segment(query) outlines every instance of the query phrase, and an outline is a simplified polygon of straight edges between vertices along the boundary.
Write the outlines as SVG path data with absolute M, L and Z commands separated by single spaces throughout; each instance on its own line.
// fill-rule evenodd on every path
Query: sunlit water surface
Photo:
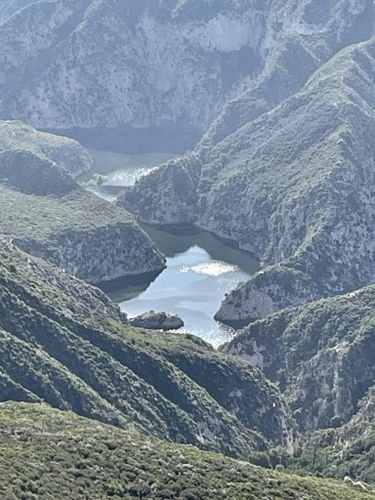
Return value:
M 185 321 L 185 327 L 178 331 L 192 333 L 217 346 L 230 340 L 234 333 L 232 329 L 216 322 L 213 318 L 225 294 L 241 282 L 246 281 L 257 269 L 257 262 L 246 253 L 234 248 L 206 232 L 188 228 L 175 228 L 172 232 L 145 226 L 144 228 L 167 258 L 167 268 L 151 283 L 141 283 L 107 288 L 106 292 L 120 305 L 121 309 L 131 317 L 150 310 L 171 312 L 178 315 Z M 108 153 L 98 153 L 95 157 L 95 172 L 105 175 L 106 181 L 99 186 L 89 180 L 94 172 L 85 179 L 86 187 L 100 196 L 110 201 L 114 199 L 123 186 L 132 185 L 140 176 L 144 175 L 160 163 L 168 159 L 169 155 L 149 155 L 133 156 Z

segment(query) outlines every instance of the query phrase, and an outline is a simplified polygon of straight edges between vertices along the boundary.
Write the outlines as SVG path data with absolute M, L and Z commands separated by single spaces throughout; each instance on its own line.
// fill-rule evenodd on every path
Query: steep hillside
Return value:
M 230 343 L 223 347 L 223 351 L 243 357 L 252 366 L 261 368 L 267 377 L 277 383 L 290 405 L 301 429 L 308 431 L 323 429 L 307 438 L 310 445 L 301 446 L 306 449 L 300 458 L 299 464 L 320 473 L 355 476 L 370 481 L 374 480 L 373 464 L 374 408 L 375 373 L 373 360 L 375 352 L 375 318 L 373 305 L 375 300 L 375 287 L 371 286 L 343 296 L 325 299 L 294 309 L 288 309 L 251 324 Z
M 347 476 L 369 483 L 375 484 L 375 464 L 374 460 L 375 446 L 375 391 L 374 386 L 366 395 L 361 402 L 358 413 L 346 424 L 336 429 L 326 429 L 313 432 L 305 437 L 300 453 L 294 458 L 287 461 L 286 466 L 293 469 L 302 469 L 306 471 L 328 477 L 338 477 L 343 478 Z
M 147 438 L 131 429 L 124 431 L 78 417 L 74 414 L 53 410 L 46 405 L 8 404 L 0 405 L 0 473 L 2 478 L 0 493 L 3 498 L 37 498 L 73 499 L 80 498 L 101 499 L 105 498 L 182 499 L 216 499 L 257 500 L 261 498 L 269 498 L 349 500 L 372 499 L 375 495 L 370 491 L 362 491 L 337 482 L 320 480 L 270 472 L 243 462 L 237 462 L 216 454 L 199 451 L 194 447 L 174 446 L 158 440 Z
M 190 222 L 230 240 L 259 257 L 265 268 L 249 282 L 228 295 L 216 317 L 223 322 L 242 324 L 267 315 L 281 308 L 348 291 L 370 283 L 375 279 L 373 271 L 373 191 L 375 112 L 374 76 L 375 72 L 375 38 L 367 42 L 347 48 L 318 70 L 301 90 L 271 111 L 244 125 L 216 145 L 198 148 L 194 154 L 159 169 L 125 192 L 118 202 L 143 220 L 160 224 Z
M 294 445 L 294 425 L 276 388 L 266 380 L 260 372 L 251 368 L 240 359 L 218 353 L 202 341 L 193 337 L 170 334 L 144 332 L 127 326 L 126 319 L 103 293 L 49 265 L 22 252 L 3 240 L 0 249 L 0 400 L 38 401 L 43 400 L 60 409 L 71 409 L 81 415 L 121 426 L 132 423 L 141 430 L 170 440 L 187 443 L 237 456 L 247 457 L 252 449 L 279 443 L 292 449 Z
M 73 274 L 91 282 L 98 282 L 133 275 L 149 273 L 156 274 L 163 269 L 165 260 L 152 242 L 128 213 L 109 204 L 80 188 L 70 174 L 77 175 L 91 166 L 91 159 L 79 144 L 71 140 L 40 133 L 18 122 L 0 122 L 0 233 L 6 235 L 20 247 L 30 253 L 44 258 Z
M 273 498 L 304 500 L 374 498 L 373 487 L 352 482 L 375 483 L 375 311 L 375 5 L 373 0 L 4 0 L 0 6 L 0 473 L 0 498 L 159 498 L 265 500 Z M 167 261 L 137 221 L 155 225 L 195 226 L 227 241 L 258 259 L 262 270 L 226 295 L 215 319 L 244 329 L 219 351 L 193 335 L 138 329 L 101 290 L 88 284 L 142 276 L 152 279 L 165 267 Z M 77 140 L 52 135 L 53 131 L 76 138 L 99 149 L 133 152 L 189 152 L 156 169 L 122 193 L 113 205 L 84 190 L 75 179 L 90 169 L 93 161 Z M 292 476 L 248 465 L 253 464 L 347 480 L 342 482 Z M 201 300 L 192 291 L 189 300 Z
M 299 88 L 319 65 L 344 46 L 367 38 L 373 31 L 373 0 L 306 0 L 299 2 L 292 0 L 194 0 L 140 1 L 106 0 L 64 0 L 64 2 L 38 2 L 19 12 L 0 27 L 0 59 L 4 61 L 1 71 L 1 117 L 22 119 L 39 128 L 62 130 L 96 146 L 131 151 L 184 151 L 198 141 L 213 119 L 230 99 L 240 99 L 225 111 L 225 126 L 215 125 L 215 135 L 220 138 L 233 126 L 274 106 Z M 243 102 L 253 107 L 253 111 L 243 111 Z
M 202 147 L 211 147 L 230 135 L 244 125 L 272 109 L 284 100 L 298 91 L 315 71 L 341 49 L 356 42 L 364 41 L 374 34 L 375 12 L 373 1 L 333 1 L 311 0 L 309 1 L 273 1 L 273 15 L 271 19 L 271 34 L 267 35 L 265 65 L 258 77 L 248 85 L 240 95 L 227 102 L 219 114 L 211 124 L 201 143 Z

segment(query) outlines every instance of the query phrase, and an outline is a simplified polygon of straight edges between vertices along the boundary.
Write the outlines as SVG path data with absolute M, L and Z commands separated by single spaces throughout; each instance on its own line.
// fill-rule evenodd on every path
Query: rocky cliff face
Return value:
M 329 428 L 336 429 L 350 422 L 353 433 L 355 428 L 354 422 L 365 424 L 371 414 L 371 400 L 361 402 L 373 390 L 374 380 L 373 354 L 375 350 L 373 303 L 375 295 L 374 285 L 343 296 L 320 300 L 300 308 L 290 309 L 251 324 L 229 344 L 224 347 L 224 351 L 243 357 L 253 366 L 261 369 L 268 378 L 278 383 L 294 411 L 294 415 L 303 431 Z M 343 427 L 339 440 L 345 435 L 349 436 L 348 427 Z M 357 438 L 359 434 L 351 436 L 351 442 Z
M 91 282 L 107 281 L 121 277 L 160 272 L 164 268 L 165 260 L 150 239 L 141 229 L 130 215 L 80 188 L 68 171 L 75 175 L 91 167 L 91 160 L 88 154 L 74 141 L 40 133 L 17 122 L 2 122 L 0 126 L 0 201 L 1 210 L 0 232 L 6 235 L 21 248 L 34 255 L 45 258 L 68 272 Z
M 132 139 L 133 145 L 128 144 L 128 148 L 136 148 L 136 141 L 145 146 L 142 134 L 150 139 L 155 134 L 154 147 L 171 132 L 182 149 L 197 140 L 226 99 L 235 89 L 241 78 L 251 75 L 261 63 L 257 48 L 264 29 L 264 7 L 252 0 L 251 8 L 240 5 L 233 11 L 231 2 L 222 2 L 220 6 L 202 4 L 198 9 L 200 17 L 196 17 L 194 2 L 181 3 L 176 0 L 162 4 L 151 1 L 129 2 L 103 0 L 99 2 L 81 0 L 44 6 L 32 5 L 3 26 L 0 38 L 4 43 L 3 90 L 9 93 L 2 101 L 2 115 L 22 118 L 39 128 L 60 129 L 123 129 L 123 136 Z M 32 40 L 15 41 L 13 29 L 16 25 L 25 32 L 33 32 Z M 34 73 L 33 83 L 26 88 L 20 82 L 30 73 Z M 10 82 L 17 82 L 18 96 L 10 89 Z M 42 74 L 35 75 L 36 68 L 43 62 Z M 78 56 L 80 60 L 79 68 L 74 62 Z M 42 26 L 35 32 L 35 25 Z
M 133 222 L 113 211 L 109 211 L 107 224 L 86 229 L 82 227 L 72 228 L 67 227 L 60 234 L 58 228 L 52 228 L 47 240 L 41 241 L 32 237 L 14 235 L 13 240 L 18 247 L 31 254 L 45 259 L 61 268 L 66 272 L 91 283 L 109 282 L 121 278 L 146 275 L 155 277 L 165 268 L 165 259 L 146 234 Z M 80 208 L 83 212 L 90 207 L 90 201 L 82 196 L 82 204 Z M 117 219 L 111 221 L 111 216 Z M 101 209 L 99 204 L 96 209 Z
M 129 150 L 168 148 L 184 150 L 198 140 L 225 103 L 234 99 L 224 113 L 226 124 L 221 120 L 215 124 L 215 141 L 252 114 L 256 115 L 268 109 L 298 89 L 315 69 L 335 51 L 351 42 L 365 39 L 371 29 L 372 0 L 354 0 L 323 2 L 319 0 L 306 0 L 297 4 L 294 0 L 243 1 L 225 0 L 214 2 L 207 0 L 170 1 L 156 3 L 152 0 L 124 2 L 120 0 L 76 1 L 34 3 L 0 26 L 0 57 L 3 61 L 0 76 L 2 98 L 0 108 L 2 116 L 22 119 L 39 128 L 67 130 L 84 140 L 95 140 L 96 144 L 123 147 Z M 240 96 L 254 111 L 246 110 L 236 99 Z M 20 33 L 18 40 L 14 32 Z
M 284 307 L 351 290 L 373 281 L 373 224 L 372 193 L 374 162 L 374 53 L 375 41 L 373 37 L 369 42 L 353 45 L 342 51 L 315 72 L 301 90 L 271 110 L 248 122 L 216 144 L 214 135 L 208 135 L 192 155 L 158 170 L 125 192 L 118 202 L 146 222 L 167 224 L 179 221 L 194 223 L 222 237 L 236 241 L 239 246 L 260 257 L 264 270 L 227 297 L 217 315 L 220 321 L 245 323 Z
M 268 200 L 263 204 L 262 213 L 266 238 L 248 237 L 249 249 L 262 257 L 264 264 L 277 265 L 266 269 L 247 284 L 234 291 L 225 301 L 217 315 L 217 319 L 229 319 L 249 320 L 257 318 L 289 305 L 297 305 L 319 297 L 332 295 L 354 289 L 374 281 L 375 277 L 372 271 L 374 245 L 372 200 L 373 196 L 374 146 L 372 137 L 375 123 L 373 86 L 375 65 L 374 39 L 368 44 L 340 54 L 332 63 L 317 73 L 307 86 L 308 95 L 300 93 L 285 103 L 280 112 L 285 113 L 289 104 L 300 110 L 293 114 L 295 129 L 284 136 L 292 155 L 288 169 L 283 171 L 284 178 L 275 189 L 270 180 L 271 207 Z M 305 128 L 300 121 L 306 105 L 311 119 Z M 278 164 L 282 164 L 283 149 L 279 145 L 272 149 L 272 138 L 269 142 L 272 151 L 279 150 Z M 323 85 L 331 101 L 324 102 L 319 93 Z M 294 138 L 298 136 L 298 127 L 303 133 L 301 139 L 305 143 L 296 144 Z M 298 174 L 292 165 L 307 169 Z M 276 210 L 272 203 L 281 193 Z M 334 74 L 340 64 L 339 77 L 335 79 Z M 257 210 L 248 210 L 256 218 Z M 324 112 L 324 118 L 319 113 Z
M 327 477 L 331 477 L 350 478 L 347 483 L 352 484 L 356 479 L 372 485 L 375 481 L 375 474 L 373 468 L 374 461 L 373 457 L 375 442 L 375 390 L 373 386 L 365 395 L 358 405 L 358 412 L 343 426 L 315 431 L 307 435 L 302 443 L 303 451 L 297 455 L 294 466 L 298 468 L 303 467 L 312 473 L 321 472 Z

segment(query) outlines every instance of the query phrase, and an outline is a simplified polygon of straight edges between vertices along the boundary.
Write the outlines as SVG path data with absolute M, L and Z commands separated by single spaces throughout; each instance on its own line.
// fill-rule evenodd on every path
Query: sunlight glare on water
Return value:
M 213 318 L 226 292 L 233 288 L 241 281 L 247 280 L 251 276 L 236 265 L 212 259 L 208 252 L 196 244 L 187 250 L 167 258 L 167 269 L 144 291 L 129 300 L 121 302 L 121 309 L 132 317 L 149 310 L 164 311 L 179 315 L 185 322 L 184 328 L 178 331 L 194 334 L 204 339 L 216 347 L 232 339 L 233 332 L 231 328 L 216 322 Z
M 178 314 L 185 321 L 185 327 L 179 331 L 194 334 L 211 343 L 215 347 L 230 340 L 234 332 L 231 328 L 217 323 L 213 318 L 225 294 L 242 282 L 247 280 L 258 268 L 258 263 L 247 254 L 224 243 L 207 232 L 195 229 L 181 230 L 172 232 L 145 226 L 144 228 L 167 258 L 167 268 L 151 283 L 134 284 L 107 292 L 130 317 L 152 310 Z M 129 155 L 92 151 L 95 163 L 93 171 L 82 180 L 86 188 L 109 201 L 113 201 L 123 187 L 131 185 L 142 176 L 171 157 L 167 154 Z M 95 175 L 100 175 L 102 180 L 99 184 L 95 182 Z

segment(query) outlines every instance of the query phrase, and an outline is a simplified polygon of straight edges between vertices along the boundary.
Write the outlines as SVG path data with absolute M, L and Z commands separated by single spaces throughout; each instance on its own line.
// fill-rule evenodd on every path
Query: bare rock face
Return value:
M 228 324 L 235 328 L 240 328 L 246 325 L 250 322 L 267 316 L 281 309 L 288 307 L 292 304 L 298 306 L 319 298 L 320 294 L 318 289 L 314 284 L 309 276 L 304 273 L 296 271 L 292 273 L 286 266 L 278 265 L 258 273 L 248 282 L 240 285 L 229 293 L 222 303 L 220 309 L 215 315 L 215 319 Z
M 375 216 L 372 200 L 374 195 L 374 159 L 375 103 L 374 98 L 375 38 L 371 37 L 367 42 L 352 45 L 339 53 L 319 69 L 299 91 L 272 109 L 249 121 L 216 144 L 214 135 L 208 135 L 193 154 L 160 168 L 123 194 L 117 203 L 133 213 L 142 221 L 163 224 L 182 222 L 190 222 L 219 236 L 236 242 L 240 247 L 258 257 L 264 268 L 248 282 L 228 294 L 216 316 L 221 322 L 245 324 L 286 307 L 299 305 L 319 298 L 340 294 L 368 284 L 375 280 L 373 264 L 375 252 L 373 227 Z M 183 172 L 192 182 L 179 192 L 174 181 L 173 170 Z
M 139 316 L 129 319 L 130 325 L 137 327 L 154 330 L 178 330 L 184 326 L 183 320 L 176 315 L 171 314 L 163 312 L 150 311 L 143 314 Z
M 270 2 L 246 1 L 203 2 L 198 6 L 193 2 L 142 0 L 138 2 L 125 2 L 121 0 L 66 0 L 62 2 L 34 4 L 20 11 L 0 27 L 0 39 L 6 44 L 3 48 L 5 60 L 0 77 L 0 87 L 9 89 L 0 106 L 6 116 L 16 117 L 32 123 L 36 128 L 69 130 L 84 139 L 89 129 L 113 136 L 115 129 L 121 130 L 119 137 L 127 137 L 127 148 L 143 147 L 154 138 L 152 148 L 161 143 L 183 149 L 197 141 L 226 100 L 237 91 L 236 87 L 262 64 L 258 48 L 266 30 L 265 24 Z M 33 77 L 27 89 L 21 82 L 20 76 L 30 72 Z M 16 81 L 18 91 L 14 93 L 9 84 Z M 23 34 L 17 40 L 14 36 L 15 27 Z M 81 60 L 79 65 L 75 64 L 77 56 Z M 173 139 L 168 141 L 168 134 L 172 134 Z M 25 32 L 31 35 L 25 40 Z
M 319 0 L 305 0 L 297 3 L 293 0 L 222 0 L 218 1 L 170 0 L 166 2 L 110 0 L 75 0 L 31 2 L 29 6 L 17 12 L 0 27 L 0 58 L 3 62 L 0 73 L 0 109 L 3 116 L 21 119 L 38 128 L 66 131 L 84 141 L 95 142 L 96 146 L 123 147 L 133 151 L 162 149 L 185 150 L 195 144 L 227 103 L 225 124 L 220 120 L 215 125 L 215 141 L 242 124 L 245 117 L 265 111 L 298 89 L 319 65 L 337 50 L 350 42 L 365 39 L 371 25 L 371 0 L 352 0 L 323 2 Z M 235 104 L 238 97 L 245 106 Z

